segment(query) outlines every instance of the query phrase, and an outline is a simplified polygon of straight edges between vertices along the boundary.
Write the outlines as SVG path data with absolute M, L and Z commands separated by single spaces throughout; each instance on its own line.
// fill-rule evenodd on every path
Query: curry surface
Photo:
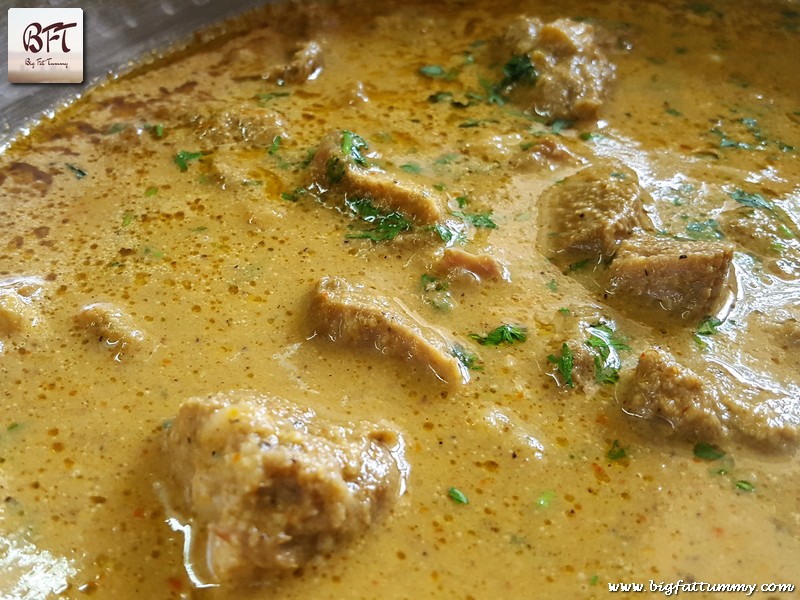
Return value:
M 101 86 L 15 143 L 0 160 L 0 278 L 32 278 L 32 326 L 0 339 L 0 484 L 4 500 L 0 506 L 0 587 L 5 597 L 212 598 L 588 598 L 605 596 L 608 583 L 691 580 L 722 583 L 800 583 L 800 470 L 791 450 L 776 453 L 726 440 L 723 458 L 708 462 L 693 455 L 694 441 L 670 434 L 670 428 L 626 415 L 617 404 L 615 384 L 596 385 L 589 394 L 561 385 L 550 360 L 569 315 L 598 314 L 624 335 L 632 350 L 621 353 L 623 380 L 645 348 L 660 343 L 702 372 L 709 356 L 772 383 L 798 402 L 798 356 L 747 320 L 754 314 L 798 315 L 798 241 L 787 235 L 763 256 L 737 248 L 738 295 L 733 317 L 700 348 L 694 335 L 698 324 L 625 316 L 584 285 L 589 274 L 562 274 L 537 249 L 537 198 L 542 190 L 575 171 L 581 160 L 513 166 L 542 137 L 552 138 L 584 162 L 613 155 L 635 169 L 654 202 L 648 208 L 658 227 L 674 235 L 717 231 L 712 221 L 734 187 L 778 203 L 796 230 L 800 211 L 799 14 L 782 3 L 543 3 L 364 3 L 275 6 L 231 26 L 231 31 Z M 238 388 L 280 395 L 339 420 L 389 421 L 403 434 L 410 471 L 406 491 L 388 516 L 363 536 L 290 577 L 242 590 L 194 589 L 184 568 L 183 535 L 170 528 L 162 432 L 188 397 Z M 419 282 L 443 242 L 422 230 L 382 243 L 346 237 L 366 225 L 296 190 L 309 184 L 306 158 L 325 133 L 336 128 L 357 132 L 389 161 L 454 197 L 467 196 L 471 212 L 491 212 L 497 229 L 476 229 L 466 249 L 490 249 L 508 265 L 512 282 L 451 286 L 453 307 L 445 312 L 425 303 Z M 477 101 L 466 108 L 428 98 L 445 90 L 458 99 L 503 75 L 485 48 L 516 14 L 587 19 L 616 40 L 607 54 L 617 68 L 615 85 L 596 122 L 545 124 L 510 106 Z M 307 318 L 310 290 L 326 274 L 371 285 L 461 339 L 483 362 L 467 386 L 448 390 L 408 363 L 315 339 Z M 229 110 L 276 114 L 284 124 L 279 142 L 216 149 L 198 135 L 198 120 Z M 145 338 L 136 351 L 117 353 L 74 321 L 83 306 L 107 301 L 125 310 Z M 261 77 L 307 39 L 321 43 L 325 65 L 316 79 L 282 86 Z M 515 322 L 529 328 L 526 342 L 483 348 L 467 337 Z M 456 70 L 453 78 L 428 77 L 418 71 L 427 64 Z M 180 166 L 175 155 L 206 151 Z M 450 487 L 463 491 L 467 504 L 452 500 Z

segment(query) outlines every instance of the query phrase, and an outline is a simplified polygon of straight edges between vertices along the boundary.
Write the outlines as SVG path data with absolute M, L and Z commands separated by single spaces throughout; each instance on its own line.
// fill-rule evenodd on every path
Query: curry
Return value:
M 794 456 L 800 435 L 800 83 L 800 14 L 790 3 L 538 2 L 369 3 L 359 1 L 271 4 L 100 86 L 16 140 L 0 157 L 0 338 L 1 588 L 6 598 L 594 598 L 631 582 L 659 594 L 682 581 L 707 598 L 725 584 L 752 584 L 778 598 L 800 583 L 800 469 Z

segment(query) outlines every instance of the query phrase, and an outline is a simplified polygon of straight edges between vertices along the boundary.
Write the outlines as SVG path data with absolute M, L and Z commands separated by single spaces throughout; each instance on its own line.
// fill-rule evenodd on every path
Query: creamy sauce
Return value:
M 800 99 L 798 12 L 784 3 L 528 2 L 278 5 L 230 26 L 233 31 L 101 86 L 21 139 L 0 157 L 0 463 L 0 589 L 5 597 L 202 598 L 421 598 L 600 597 L 616 582 L 800 583 L 800 470 L 793 452 L 800 425 L 799 335 L 800 303 Z M 189 565 L 191 532 L 172 511 L 164 433 L 184 400 L 231 389 L 282 396 L 334 419 L 392 423 L 405 441 L 406 489 L 390 512 L 359 537 L 292 574 L 247 587 L 195 587 L 210 582 Z M 733 274 L 713 310 L 722 324 L 698 335 L 701 321 L 604 297 L 605 265 L 557 266 L 542 252 L 539 197 L 552 185 L 607 156 L 621 161 L 638 174 L 654 229 L 669 237 L 734 242 Z M 446 199 L 449 212 L 489 215 L 496 228 L 464 226 L 467 252 L 491 254 L 509 274 L 477 283 L 454 278 L 446 290 L 421 286 L 421 276 L 432 275 L 445 241 L 422 224 L 383 243 L 349 237 L 370 225 L 312 192 L 308 153 L 332 130 L 350 130 L 366 140 L 375 159 Z M 578 18 L 596 27 L 617 73 L 596 118 L 567 122 L 536 118 L 516 101 L 487 103 L 489 88 L 504 76 L 495 41 L 519 13 L 542 19 Z M 481 357 L 464 385 L 443 385 L 423 364 L 321 339 L 309 316 L 312 292 L 323 276 L 340 276 L 395 300 Z M 726 402 L 733 428 L 708 441 L 624 412 L 621 400 L 642 352 L 655 345 L 668 350 Z M 556 366 L 564 341 L 586 342 L 583 324 L 610 323 L 629 349 L 618 349 L 620 382 L 569 387 Z M 323 61 L 306 73 L 274 70 L 309 40 L 319 44 Z M 483 347 L 468 335 L 488 333 L 502 324 L 524 325 L 526 341 Z M 711 461 L 695 443 L 709 441 L 726 453 Z

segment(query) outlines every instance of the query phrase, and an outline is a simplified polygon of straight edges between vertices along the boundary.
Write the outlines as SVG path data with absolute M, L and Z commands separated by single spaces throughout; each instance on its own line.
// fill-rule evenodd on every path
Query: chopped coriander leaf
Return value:
M 473 333 L 468 336 L 482 345 L 487 345 L 496 346 L 502 343 L 508 344 L 512 344 L 516 342 L 524 342 L 527 338 L 527 328 L 520 325 L 503 324 L 498 327 L 486 335 L 482 335 Z
M 615 331 L 608 325 L 601 322 L 590 326 L 586 329 L 590 335 L 586 342 L 587 346 L 598 352 L 603 362 L 603 366 L 610 366 L 618 369 L 620 363 L 618 353 L 619 351 L 631 351 L 624 338 L 617 337 Z
M 538 74 L 528 55 L 524 54 L 521 55 L 513 55 L 511 59 L 504 65 L 503 70 L 504 78 L 500 84 L 501 88 L 506 88 L 516 83 L 522 83 L 530 85 L 534 85 L 538 78 Z
M 387 241 L 394 239 L 401 233 L 412 229 L 412 224 L 399 212 L 386 213 L 375 207 L 369 199 L 346 199 L 345 204 L 359 218 L 373 225 L 373 228 L 346 235 L 347 239 L 368 239 L 374 242 Z
M 495 104 L 499 106 L 503 106 L 507 99 L 501 94 L 500 85 L 493 84 L 487 80 L 479 77 L 479 82 L 486 92 L 487 95 L 486 100 L 488 104 Z
M 711 335 L 718 333 L 719 326 L 723 323 L 720 319 L 710 316 L 706 316 L 701 322 L 698 327 L 697 334 L 706 336 Z
M 579 139 L 586 141 L 595 141 L 603 138 L 604 136 L 602 134 L 593 132 L 584 132 L 579 135 Z
M 571 313 L 570 309 L 566 307 L 560 307 L 558 310 L 561 314 L 568 315 Z
M 303 187 L 300 187 L 290 192 L 282 192 L 280 196 L 283 200 L 294 202 L 298 201 L 301 195 L 308 193 L 307 189 Z
M 134 213 L 130 212 L 131 211 L 127 211 L 123 214 L 122 223 L 122 227 L 126 227 L 132 223 L 135 217 Z
M 432 187 L 438 191 L 444 191 L 446 188 L 446 184 L 442 183 L 437 183 L 432 185 Z
M 463 219 L 477 228 L 497 229 L 497 224 L 491 219 L 492 211 L 482 213 L 474 213 L 470 214 L 457 212 L 452 213 L 453 215 Z
M 181 172 L 186 172 L 188 169 L 188 162 L 199 159 L 203 156 L 203 152 L 193 152 L 181 150 L 174 156 L 173 161 L 179 168 Z
M 552 278 L 546 285 L 552 292 L 556 292 L 558 288 L 556 281 Z
M 458 159 L 460 155 L 457 153 L 450 153 L 443 155 L 433 163 L 439 165 L 444 165 L 452 163 L 454 160 Z
M 439 78 L 447 80 L 451 80 L 456 79 L 459 73 L 458 69 L 445 70 L 441 65 L 425 65 L 420 68 L 418 72 L 426 77 L 435 78 Z
M 459 208 L 464 208 L 468 202 L 468 198 L 465 196 L 459 196 L 455 198 L 456 203 L 458 204 Z
M 612 366 L 608 366 L 599 356 L 595 355 L 594 359 L 595 371 L 595 378 L 598 383 L 609 384 L 617 383 L 619 379 L 619 371 L 618 367 Z
M 7 426 L 7 432 L 11 432 L 19 428 L 20 424 L 17 422 L 13 422 Z
M 568 129 L 574 126 L 574 122 L 566 119 L 557 119 L 551 123 L 550 127 L 553 134 L 560 135 L 560 132 L 564 129 Z
M 360 136 L 352 132 L 346 130 L 342 132 L 342 138 L 341 149 L 345 156 L 351 158 L 357 165 L 365 167 L 369 166 L 368 162 L 362 151 L 365 151 L 369 149 L 368 143 Z
M 463 231 L 463 227 L 451 221 L 447 221 L 444 223 L 433 226 L 432 229 L 448 247 L 457 244 L 462 244 L 466 243 L 467 239 L 465 232 Z
M 564 384 L 569 386 L 570 388 L 574 388 L 574 384 L 572 376 L 572 372 L 574 364 L 574 357 L 572 351 L 566 343 L 562 343 L 561 354 L 558 358 L 552 354 L 548 355 L 547 360 L 556 365 L 559 373 L 561 374 Z
M 144 129 L 149 131 L 152 137 L 159 139 L 163 137 L 164 133 L 164 129 L 163 125 L 159 123 L 154 125 L 149 124 L 145 124 L 143 127 Z
M 590 263 L 590 259 L 585 259 L 580 261 L 575 262 L 568 265 L 568 272 L 572 272 L 579 271 L 583 269 Z
M 151 197 L 157 194 L 158 192 L 158 187 L 154 186 L 150 186 L 145 190 L 144 195 L 146 197 Z
M 451 487 L 448 492 L 449 497 L 458 504 L 468 504 L 468 500 L 464 493 L 455 487 Z
M 276 98 L 281 97 L 286 97 L 290 95 L 290 92 L 273 92 L 269 93 L 256 94 L 255 99 L 259 101 L 259 104 L 264 105 L 270 101 Z
M 446 310 L 452 308 L 452 303 L 451 294 L 449 291 L 449 285 L 447 281 L 428 274 L 423 274 L 420 279 L 420 283 L 423 293 L 423 300 L 435 308 L 441 310 Z
M 429 96 L 427 100 L 431 103 L 439 103 L 452 101 L 453 97 L 453 92 L 442 92 L 438 92 Z
M 416 163 L 408 163 L 400 165 L 400 169 L 406 172 L 413 174 L 417 174 L 421 173 L 422 169 L 420 165 Z
M 452 355 L 465 367 L 470 370 L 479 371 L 483 370 L 478 355 L 470 351 L 458 343 L 451 348 Z
M 274 156 L 279 152 L 282 141 L 282 137 L 280 135 L 276 135 L 273 139 L 271 144 L 268 150 L 268 154 Z
M 697 442 L 694 446 L 693 450 L 694 456 L 702 460 L 711 461 L 717 460 L 725 456 L 726 453 L 717 446 L 704 442 Z
M 683 113 L 671 107 L 667 107 L 666 109 L 665 107 L 665 112 L 670 115 L 678 117 L 683 116 Z
M 119 132 L 122 131 L 128 127 L 128 125 L 124 123 L 113 123 L 115 124 L 111 125 L 107 131 L 108 134 L 114 134 Z
M 618 440 L 613 440 L 612 446 L 607 453 L 607 458 L 610 460 L 619 460 L 626 457 L 627 453 L 625 449 L 620 444 Z
M 693 339 L 697 345 L 701 350 L 706 350 L 709 346 L 707 342 L 700 337 L 696 332 L 694 335 L 693 333 Z
M 69 163 L 65 163 L 68 168 L 72 171 L 76 178 L 77 179 L 81 179 L 85 178 L 88 174 L 88 172 L 81 168 Z
M 786 239 L 793 239 L 796 237 L 795 233 L 790 230 L 786 225 L 781 223 L 778 227 L 779 234 Z
M 747 492 L 755 492 L 755 486 L 751 482 L 744 480 L 737 480 L 735 484 L 736 489 Z
M 718 226 L 718 222 L 714 219 L 710 219 L 703 222 L 691 222 L 686 225 L 687 238 L 688 237 L 693 240 L 708 240 L 721 239 L 724 237 Z
M 599 577 L 597 574 L 593 574 L 590 578 L 589 581 L 589 585 L 596 586 L 599 582 Z
M 761 194 L 755 193 L 748 193 L 740 189 L 737 189 L 728 194 L 732 199 L 746 206 L 763 209 L 769 211 L 773 211 L 775 207 L 772 203 L 764 198 Z

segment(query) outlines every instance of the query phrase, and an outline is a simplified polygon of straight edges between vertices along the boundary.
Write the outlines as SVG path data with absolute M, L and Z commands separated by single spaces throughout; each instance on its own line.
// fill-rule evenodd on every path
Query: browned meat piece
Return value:
M 435 270 L 441 273 L 446 273 L 456 278 L 462 277 L 479 282 L 483 279 L 510 281 L 510 273 L 505 265 L 489 254 L 473 254 L 458 248 L 446 248 L 435 265 Z
M 613 257 L 622 241 L 630 236 L 636 228 L 649 227 L 649 219 L 644 211 L 643 203 L 649 201 L 649 195 L 640 187 L 636 173 L 631 169 L 615 161 L 604 161 L 588 167 L 548 188 L 541 197 L 541 223 L 540 244 L 545 249 L 545 253 L 560 266 L 586 259 L 596 262 L 604 261 Z
M 796 445 L 800 431 L 800 405 L 794 396 L 777 397 L 772 391 L 759 390 L 753 387 L 741 388 L 739 393 L 730 395 L 722 389 L 730 390 L 730 384 L 720 385 L 720 377 L 726 378 L 717 372 L 701 376 L 677 362 L 672 355 L 663 349 L 651 348 L 642 354 L 632 380 L 623 390 L 620 396 L 624 410 L 639 417 L 665 420 L 682 436 L 705 441 L 710 441 L 735 436 L 755 445 L 772 449 L 786 449 Z
M 648 419 L 663 419 L 683 435 L 707 441 L 718 439 L 727 432 L 728 412 L 713 390 L 709 388 L 697 374 L 677 363 L 669 353 L 661 349 L 652 348 L 641 354 L 632 382 L 621 395 L 622 405 L 626 412 Z
M 469 371 L 454 355 L 455 342 L 449 336 L 435 328 L 410 311 L 398 301 L 377 295 L 361 286 L 352 285 L 338 277 L 324 277 L 314 291 L 311 315 L 317 333 L 327 336 L 334 342 L 374 348 L 383 354 L 414 361 L 430 371 L 439 379 L 447 384 L 456 385 L 469 382 Z
M 40 318 L 40 314 L 35 302 L 43 291 L 44 282 L 37 277 L 21 277 L 0 282 L 0 337 L 8 337 L 28 331 L 37 324 Z
M 598 42 L 595 29 L 592 25 L 567 19 L 559 19 L 547 24 L 535 19 L 520 17 L 510 24 L 502 43 L 503 48 L 514 57 L 527 56 L 539 76 L 534 85 L 520 85 L 514 92 L 513 99 L 527 102 L 536 113 L 551 119 L 590 119 L 595 117 L 607 94 L 614 77 L 615 67 L 606 57 Z
M 133 318 L 122 309 L 112 304 L 100 302 L 87 305 L 82 308 L 75 319 L 78 326 L 88 332 L 103 347 L 108 350 L 115 361 L 119 362 L 123 357 L 141 349 L 144 345 L 146 339 L 144 334 L 136 325 Z
M 227 110 L 205 116 L 193 116 L 189 118 L 192 125 L 195 129 L 200 140 L 208 143 L 208 149 L 215 149 L 229 145 L 259 147 L 269 147 L 274 141 L 276 137 L 280 137 L 284 142 L 289 139 L 282 117 L 276 114 L 252 109 Z
M 316 79 L 322 71 L 323 65 L 323 52 L 319 43 L 312 40 L 301 45 L 292 56 L 290 62 L 286 65 L 275 69 L 268 78 L 274 80 L 280 85 L 286 83 L 295 84 L 310 80 Z
M 166 436 L 166 450 L 176 485 L 180 510 L 198 527 L 196 540 L 203 541 L 209 569 L 216 580 L 247 582 L 296 569 L 312 559 L 333 550 L 346 539 L 362 534 L 402 492 L 402 441 L 393 429 L 369 423 L 334 424 L 282 398 L 240 392 L 190 399 L 182 405 Z
M 371 163 L 358 146 L 349 145 L 350 150 L 346 151 L 345 135 L 352 136 L 349 132 L 335 131 L 325 137 L 319 145 L 311 165 L 314 182 L 324 191 L 333 189 L 342 191 L 351 198 L 370 198 L 376 206 L 387 210 L 399 212 L 420 224 L 433 224 L 441 219 L 444 198 L 432 189 L 415 182 L 410 174 L 400 173 L 390 173 Z M 354 160 L 354 154 L 360 157 Z
M 633 301 L 645 306 L 657 306 L 686 318 L 694 318 L 712 313 L 716 301 L 720 296 L 727 279 L 733 255 L 733 248 L 729 243 L 682 241 L 648 235 L 639 235 L 623 242 L 609 269 L 610 281 L 610 294 L 626 301 Z

